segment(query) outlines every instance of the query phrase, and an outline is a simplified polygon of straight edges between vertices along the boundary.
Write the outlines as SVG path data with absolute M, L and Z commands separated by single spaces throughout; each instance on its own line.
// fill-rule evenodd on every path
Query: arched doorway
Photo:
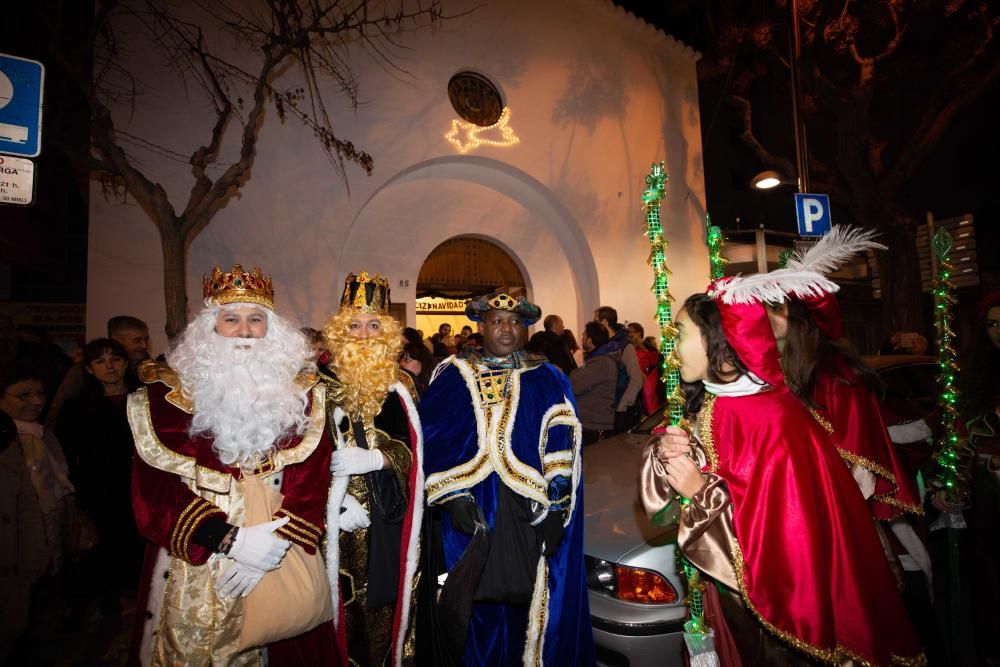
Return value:
M 361 267 L 389 276 L 395 302 L 405 305 L 407 323 L 416 323 L 415 309 L 417 277 L 425 258 L 441 243 L 455 237 L 484 238 L 500 246 L 515 260 L 524 275 L 528 297 L 547 314 L 559 313 L 568 324 L 586 322 L 599 302 L 599 286 L 594 258 L 585 236 L 572 214 L 553 192 L 532 176 L 506 163 L 478 156 L 448 156 L 431 159 L 411 166 L 390 177 L 373 192 L 354 217 L 338 261 L 337 285 L 349 271 Z
M 416 328 L 423 330 L 428 337 L 437 332 L 441 324 L 450 324 L 456 334 L 466 325 L 476 331 L 476 325 L 464 316 L 465 305 L 469 299 L 489 292 L 502 291 L 516 296 L 528 294 L 528 284 L 523 271 L 512 254 L 493 241 L 478 237 L 464 236 L 449 239 L 440 244 L 428 255 L 420 269 L 416 289 Z

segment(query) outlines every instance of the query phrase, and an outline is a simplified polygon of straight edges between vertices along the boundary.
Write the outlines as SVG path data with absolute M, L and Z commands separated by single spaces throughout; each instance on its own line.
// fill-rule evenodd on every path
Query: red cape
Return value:
M 852 476 L 837 454 L 822 426 L 785 387 L 748 396 L 708 399 L 702 413 L 702 440 L 709 458 L 709 468 L 725 480 L 732 498 L 737 539 L 733 564 L 745 603 L 770 632 L 816 659 L 835 665 L 851 657 L 865 665 L 923 664 L 920 645 L 912 629 L 864 501 Z
M 894 518 L 905 511 L 923 515 L 914 482 L 901 464 L 888 433 L 876 398 L 846 364 L 839 362 L 832 372 L 820 371 L 812 397 L 822 417 L 830 421 L 833 429 L 833 438 L 843 458 L 848 461 L 862 466 L 874 474 L 876 480 L 875 493 L 869 500 L 870 511 L 877 519 L 886 520 Z

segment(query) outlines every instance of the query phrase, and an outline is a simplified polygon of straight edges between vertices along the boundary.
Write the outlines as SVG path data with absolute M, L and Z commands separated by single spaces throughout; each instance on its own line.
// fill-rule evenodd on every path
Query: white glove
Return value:
M 270 522 L 246 527 L 239 528 L 233 545 L 227 555 L 239 563 L 264 571 L 272 570 L 277 568 L 291 545 L 289 541 L 278 537 L 273 534 L 275 530 L 288 523 L 290 517 L 284 517 Z
M 359 501 L 349 494 L 347 494 L 344 499 L 341 510 L 340 519 L 340 528 L 345 531 L 352 532 L 358 529 L 370 526 L 370 519 L 368 514 Z
M 332 455 L 331 470 L 335 476 L 362 474 L 381 469 L 384 463 L 384 459 L 381 453 L 376 449 L 367 450 L 359 447 L 349 447 L 335 451 Z
M 248 596 L 259 582 L 266 572 L 257 568 L 236 562 L 231 567 L 220 575 L 216 581 L 214 588 L 221 596 L 235 598 Z

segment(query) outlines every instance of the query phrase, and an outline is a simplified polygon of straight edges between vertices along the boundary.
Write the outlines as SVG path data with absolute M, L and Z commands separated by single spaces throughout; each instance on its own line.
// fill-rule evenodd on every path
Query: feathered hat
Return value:
M 771 291 L 758 281 L 752 280 L 758 276 L 743 277 L 738 276 L 716 280 L 708 287 L 707 292 L 719 309 L 722 329 L 726 340 L 749 371 L 772 386 L 779 387 L 784 385 L 784 378 L 780 363 L 780 353 L 763 302 L 770 299 Z
M 769 274 L 786 295 L 794 296 L 806 306 L 819 329 L 827 337 L 836 340 L 843 336 L 842 316 L 836 297 L 839 287 L 824 277 L 835 271 L 859 254 L 871 250 L 883 250 L 887 247 L 875 241 L 876 231 L 846 226 L 834 226 L 831 231 L 805 252 L 799 251 L 792 255 L 785 267 Z M 809 278 L 822 277 L 825 282 L 821 284 L 814 281 L 809 285 Z M 806 286 L 801 283 L 806 276 Z

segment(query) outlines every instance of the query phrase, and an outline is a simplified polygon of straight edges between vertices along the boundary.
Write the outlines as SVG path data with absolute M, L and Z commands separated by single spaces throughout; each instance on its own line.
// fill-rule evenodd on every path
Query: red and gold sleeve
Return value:
M 138 530 L 143 536 L 159 546 L 166 548 L 171 555 L 195 565 L 204 564 L 212 554 L 212 550 L 192 539 L 196 531 L 208 520 L 225 521 L 227 516 L 219 507 L 195 494 L 175 475 L 152 467 L 137 456 L 134 460 L 132 474 L 132 496 L 134 513 Z
M 325 532 L 325 517 L 327 496 L 331 482 L 330 462 L 333 448 L 329 434 L 325 430 L 314 452 L 302 462 L 285 467 L 283 471 L 282 488 L 283 499 L 281 508 L 275 513 L 274 518 L 289 517 L 289 522 L 276 531 L 282 537 L 300 545 L 308 554 L 315 554 Z

